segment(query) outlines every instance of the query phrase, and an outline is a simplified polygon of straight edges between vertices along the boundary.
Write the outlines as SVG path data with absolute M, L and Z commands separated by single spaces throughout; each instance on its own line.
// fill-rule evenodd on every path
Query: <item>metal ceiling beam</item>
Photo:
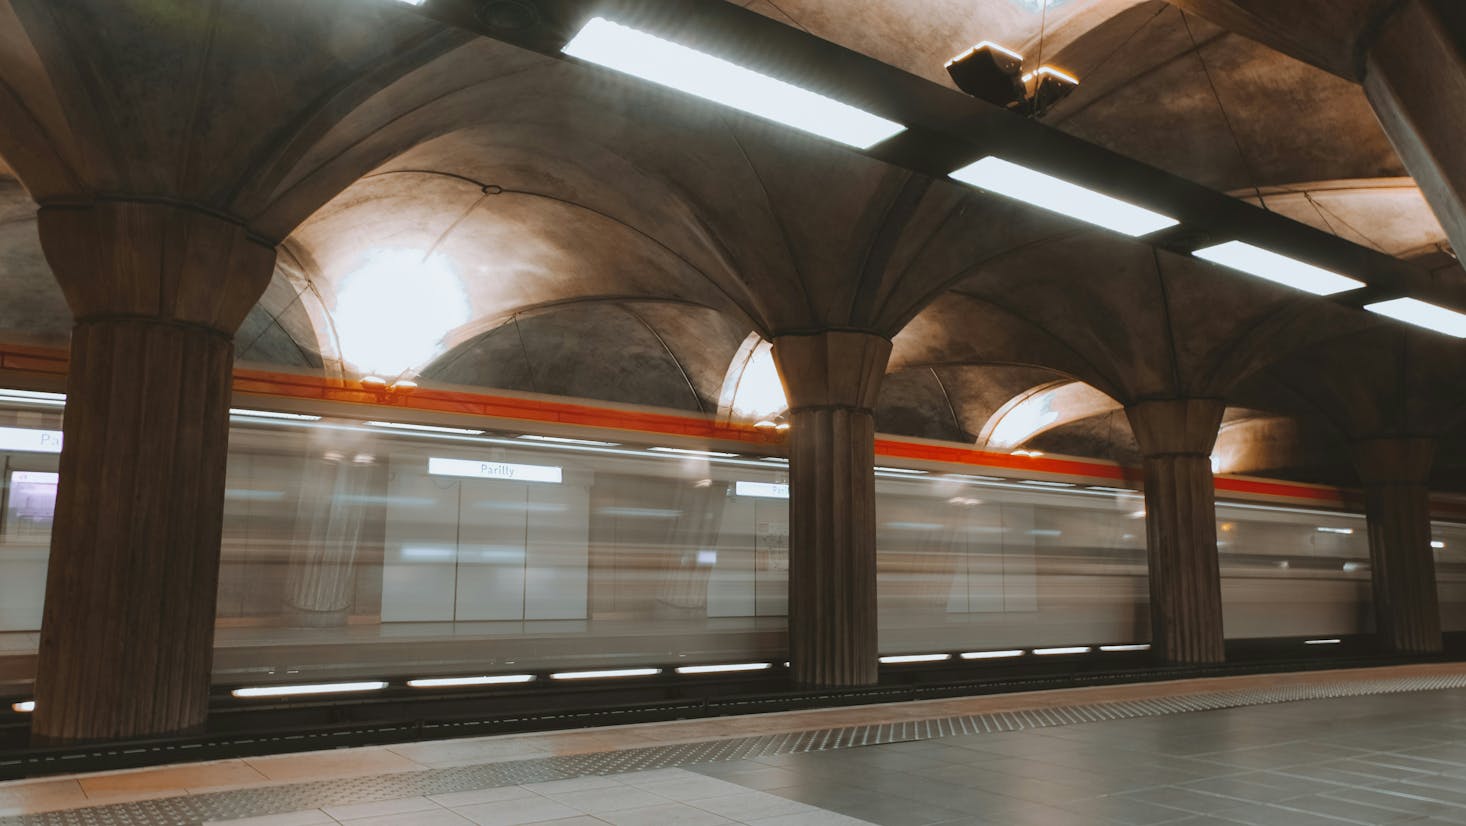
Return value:
M 914 75 L 730 3 L 717 0 L 424 0 L 418 11 L 449 25 L 567 61 L 561 49 L 591 17 L 601 16 L 720 57 L 906 125 L 908 130 L 863 152 L 871 158 L 937 178 L 986 155 L 995 155 L 1179 219 L 1182 224 L 1139 240 L 1181 255 L 1215 243 L 1239 239 L 1362 280 L 1369 286 L 1330 298 L 1349 307 L 1406 295 L 1449 306 L 1455 302 L 1434 283 L 1428 270 L 1297 222 Z

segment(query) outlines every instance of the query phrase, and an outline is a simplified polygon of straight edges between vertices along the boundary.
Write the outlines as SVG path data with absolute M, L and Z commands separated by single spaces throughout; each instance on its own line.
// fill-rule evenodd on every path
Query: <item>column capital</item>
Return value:
M 832 330 L 809 334 L 793 334 L 777 336 L 773 339 L 773 355 L 792 410 L 827 408 L 846 408 L 868 412 L 874 408 L 892 348 L 891 340 L 876 334 L 857 331 Z
M 1141 452 L 1143 456 L 1186 455 L 1209 456 L 1215 444 L 1225 406 L 1225 400 L 1214 398 L 1176 398 L 1138 401 L 1126 407 L 1126 414 Z
M 1432 438 L 1403 436 L 1370 438 L 1356 441 L 1350 445 L 1353 463 L 1364 485 L 1427 485 L 1436 449 L 1436 440 Z
M 84 204 L 43 206 L 37 215 L 42 248 L 78 323 L 111 318 L 132 318 L 202 327 L 232 336 L 265 289 L 274 272 L 275 248 L 249 234 L 244 226 L 211 213 L 180 204 L 119 200 L 100 200 Z

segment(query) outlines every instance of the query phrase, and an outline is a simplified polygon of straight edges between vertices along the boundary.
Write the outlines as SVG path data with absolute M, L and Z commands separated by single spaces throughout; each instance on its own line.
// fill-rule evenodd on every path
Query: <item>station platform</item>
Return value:
M 1090 824 L 1466 824 L 1466 664 L 1452 663 L 1214 678 L 885 704 L 266 756 L 0 783 L 0 826 L 39 824 L 351 824 L 357 826 L 464 824 L 742 824 L 1039 825 Z

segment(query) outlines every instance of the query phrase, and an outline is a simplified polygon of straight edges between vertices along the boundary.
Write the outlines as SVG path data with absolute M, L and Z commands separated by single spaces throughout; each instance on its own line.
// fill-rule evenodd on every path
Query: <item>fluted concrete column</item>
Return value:
M 264 289 L 273 270 L 274 250 L 225 220 L 185 208 L 151 203 L 100 202 L 85 206 L 41 208 L 38 221 L 44 250 L 75 317 L 58 491 L 36 682 L 32 736 L 39 742 L 87 741 L 175 732 L 200 725 L 206 717 L 216 598 L 233 351 L 232 335 Z
M 1380 25 L 1365 54 L 1363 84 L 1367 96 L 1404 165 L 1421 188 L 1456 250 L 1466 250 L 1466 153 L 1461 146 L 1466 131 L 1466 26 L 1459 11 L 1447 11 L 1444 6 L 1458 4 L 1460 0 L 1408 0 Z
M 820 686 L 868 685 L 878 680 L 873 408 L 891 350 L 890 340 L 868 333 L 835 331 L 775 337 L 772 350 L 791 405 L 789 451 L 790 497 L 789 635 L 791 672 L 796 683 Z
M 1371 557 L 1373 593 L 1378 637 L 1387 650 L 1403 653 L 1435 653 L 1443 650 L 1434 555 L 1430 546 L 1431 534 L 1428 479 L 1435 448 L 1434 440 L 1417 438 L 1390 438 L 1359 441 L 1353 447 L 1354 462 L 1363 481 Z
M 1219 399 L 1176 399 L 1139 402 L 1125 410 L 1143 457 L 1151 621 L 1153 654 L 1166 663 L 1213 663 L 1224 661 L 1224 637 L 1216 533 L 1215 496 L 1210 459 L 1225 405 Z

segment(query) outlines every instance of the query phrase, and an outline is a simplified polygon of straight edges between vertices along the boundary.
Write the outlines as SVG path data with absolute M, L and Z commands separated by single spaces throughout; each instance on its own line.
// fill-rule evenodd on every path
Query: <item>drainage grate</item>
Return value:
M 271 815 L 316 808 L 450 793 L 595 775 L 607 775 L 784 754 L 821 751 L 976 734 L 993 733 L 1298 701 L 1466 688 L 1466 675 L 1422 678 L 1397 678 L 1217 692 L 1177 697 L 1108 702 L 836 728 L 642 748 L 582 755 L 543 758 L 262 787 L 0 818 L 0 826 L 155 826 Z

